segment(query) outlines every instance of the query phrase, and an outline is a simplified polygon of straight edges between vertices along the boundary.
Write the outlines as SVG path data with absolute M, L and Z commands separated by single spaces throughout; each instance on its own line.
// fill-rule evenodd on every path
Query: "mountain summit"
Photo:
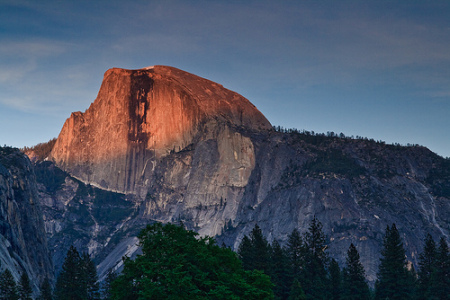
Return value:
M 232 127 L 243 127 L 247 130 L 263 130 L 270 129 L 271 125 L 263 115 L 248 100 L 216 83 L 181 70 L 166 66 L 154 66 L 136 70 L 113 68 L 106 72 L 97 98 L 84 113 L 74 112 L 66 121 L 54 147 L 50 157 L 59 166 L 81 180 L 105 189 L 128 193 L 145 193 L 145 179 L 154 168 L 156 160 L 172 152 L 181 151 L 196 141 L 219 134 L 217 128 Z

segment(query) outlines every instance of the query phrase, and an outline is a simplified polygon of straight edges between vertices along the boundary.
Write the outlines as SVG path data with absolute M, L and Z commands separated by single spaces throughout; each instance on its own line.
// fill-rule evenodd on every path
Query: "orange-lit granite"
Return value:
M 199 139 L 218 138 L 223 128 L 244 126 L 247 130 L 263 130 L 271 128 L 271 124 L 248 100 L 216 83 L 172 67 L 162 66 L 155 66 L 137 70 L 130 70 L 114 68 L 106 72 L 97 98 L 84 113 L 75 112 L 65 122 L 50 157 L 58 165 L 83 181 L 108 189 L 123 192 L 136 192 L 136 186 L 144 186 L 147 175 L 151 171 L 158 158 L 163 157 L 173 151 L 178 152 Z M 236 156 L 232 148 L 226 156 Z

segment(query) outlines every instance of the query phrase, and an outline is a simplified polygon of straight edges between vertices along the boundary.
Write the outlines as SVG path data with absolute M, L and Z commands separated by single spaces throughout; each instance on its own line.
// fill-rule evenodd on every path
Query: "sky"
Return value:
M 217 82 L 249 99 L 273 125 L 319 132 L 333 132 L 382 140 L 388 143 L 419 144 L 444 157 L 450 157 L 450 1 L 392 1 L 376 0 L 344 1 L 327 0 L 301 1 L 213 1 L 113 1 L 44 1 L 0 0 L 0 144 L 18 147 L 31 146 L 57 137 L 66 119 L 75 111 L 85 111 L 96 98 L 105 71 L 113 67 L 137 69 L 153 65 L 169 65 Z

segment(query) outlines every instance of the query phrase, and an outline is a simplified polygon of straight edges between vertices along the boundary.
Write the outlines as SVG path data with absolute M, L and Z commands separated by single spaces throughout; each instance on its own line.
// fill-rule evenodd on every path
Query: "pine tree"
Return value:
M 248 236 L 244 235 L 244 236 L 238 248 L 237 254 L 238 253 L 240 259 L 241 259 L 244 270 L 253 270 L 253 263 L 252 259 L 253 255 L 253 249 L 251 241 L 248 237 Z
M 436 262 L 435 266 L 436 268 L 433 274 L 433 280 L 435 284 L 433 291 L 433 295 L 440 300 L 446 299 L 446 300 L 450 299 L 450 257 L 449 248 L 446 241 L 443 236 L 439 242 L 439 246 L 436 253 Z
M 387 227 L 383 241 L 383 248 L 380 255 L 382 255 L 377 276 L 378 278 L 376 284 L 376 299 L 386 299 L 387 297 L 391 300 L 404 300 L 411 299 L 411 290 L 410 281 L 408 277 L 405 251 L 398 231 L 395 224 L 393 224 L 390 229 L 388 225 Z
M 326 270 L 328 266 L 328 255 L 326 251 L 327 246 L 326 243 L 326 237 L 322 229 L 323 227 L 321 222 L 314 216 L 306 233 L 305 232 L 304 245 L 306 250 L 304 267 L 302 270 L 303 274 L 301 283 L 307 297 L 313 299 L 329 299 L 329 291 L 327 288 L 329 284 Z
M 100 298 L 98 279 L 97 273 L 95 265 L 88 254 L 85 252 L 81 258 L 81 270 L 83 278 L 85 298 L 88 300 L 96 300 Z
M 288 236 L 288 240 L 286 250 L 288 258 L 289 263 L 291 267 L 289 273 L 291 277 L 289 283 L 290 287 L 293 283 L 294 279 L 301 280 L 302 271 L 304 266 L 304 259 L 305 249 L 302 238 L 298 230 L 294 229 L 290 235 Z
M 264 236 L 263 236 L 261 228 L 256 224 L 254 228 L 251 232 L 249 237 L 252 245 L 252 265 L 253 269 L 259 270 L 264 272 L 267 274 L 269 273 L 270 265 L 270 247 L 268 242 Z
M 270 273 L 272 281 L 275 285 L 274 289 L 274 293 L 277 299 L 286 299 L 289 295 L 290 287 L 289 283 L 290 275 L 285 271 L 289 269 L 289 264 L 285 249 L 283 249 L 277 241 L 274 241 L 271 248 L 271 259 L 272 265 Z
M 343 288 L 342 299 L 349 300 L 359 300 L 370 299 L 370 291 L 367 283 L 365 277 L 365 272 L 363 266 L 360 261 L 360 256 L 356 248 L 352 243 L 349 248 L 348 253 L 347 251 L 346 265 L 343 270 Z
M 300 282 L 296 279 L 294 279 L 290 292 L 289 298 L 287 299 L 292 300 L 306 300 L 307 298 L 301 286 Z
M 83 275 L 81 265 L 81 258 L 77 250 L 74 246 L 71 246 L 67 253 L 65 260 L 63 264 L 62 269 L 57 279 L 56 285 L 55 294 L 57 300 L 84 300 L 85 292 L 84 276 Z
M 10 269 L 5 269 L 0 275 L 0 300 L 18 300 L 19 298 L 18 292 L 17 285 L 12 274 L 9 270 Z
M 18 288 L 20 300 L 32 300 L 32 290 L 29 278 L 26 272 L 23 272 L 21 276 Z
M 52 288 L 50 282 L 48 278 L 46 277 L 43 282 L 41 286 L 41 290 L 40 295 L 38 299 L 41 300 L 53 300 Z
M 332 259 L 330 263 L 329 274 L 330 272 L 330 280 L 331 286 L 330 284 L 331 289 L 330 294 L 331 292 L 331 299 L 334 300 L 339 300 L 341 299 L 342 287 L 342 277 L 340 268 L 336 260 Z
M 425 245 L 423 251 L 419 256 L 419 261 L 418 284 L 418 299 L 422 300 L 431 299 L 435 284 L 433 278 L 433 274 L 436 268 L 436 245 L 431 235 L 429 233 L 425 240 Z

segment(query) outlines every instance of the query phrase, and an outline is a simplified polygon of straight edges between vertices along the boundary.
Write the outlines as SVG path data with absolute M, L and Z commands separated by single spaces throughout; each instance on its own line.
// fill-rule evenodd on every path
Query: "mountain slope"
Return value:
M 9 268 L 17 282 L 23 272 L 27 273 L 33 285 L 35 295 L 45 277 L 54 280 L 53 268 L 47 243 L 41 209 L 39 205 L 36 181 L 32 166 L 28 158 L 17 149 L 8 147 L 0 147 L 0 265 L 0 269 Z
M 174 68 L 158 66 L 139 70 L 112 69 L 107 71 L 97 99 L 85 113 L 74 113 L 65 123 L 50 156 L 54 163 L 68 173 L 60 186 L 52 191 L 44 191 L 48 199 L 59 199 L 46 207 L 47 226 L 56 222 L 66 238 L 66 244 L 74 243 L 93 252 L 102 273 L 119 262 L 121 256 L 135 252 L 135 232 L 146 223 L 155 221 L 183 223 L 203 235 L 216 236 L 234 249 L 257 222 L 270 241 L 276 239 L 283 243 L 294 228 L 305 231 L 314 214 L 322 222 L 329 239 L 330 254 L 342 262 L 350 243 L 355 243 L 370 280 L 374 282 L 385 227 L 395 222 L 403 236 L 409 260 L 415 265 L 426 233 L 448 237 L 450 225 L 450 162 L 422 147 L 400 147 L 370 141 L 294 132 L 276 132 L 258 110 L 243 97 L 207 80 Z M 108 224 L 99 222 L 98 212 L 109 203 L 96 201 L 95 190 L 80 197 L 75 196 L 86 184 L 122 194 L 122 204 L 134 210 L 117 219 L 109 218 Z M 58 234 L 49 230 L 50 243 L 59 252 L 66 247 L 58 243 Z M 114 223 L 116 229 L 103 231 L 104 235 L 97 234 Z M 91 220 L 86 226 L 76 220 Z

